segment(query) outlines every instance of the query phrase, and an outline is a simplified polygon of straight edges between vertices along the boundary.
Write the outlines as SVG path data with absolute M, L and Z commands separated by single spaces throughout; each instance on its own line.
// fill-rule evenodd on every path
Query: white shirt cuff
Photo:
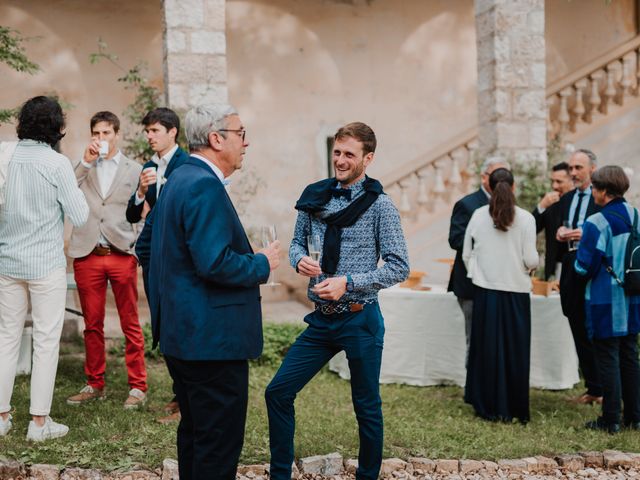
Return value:
M 141 199 L 137 190 L 136 189 L 135 198 L 135 205 L 137 206 L 141 204 L 145 201 L 145 199 L 144 197 Z
M 539 203 L 537 206 L 537 209 L 538 213 L 543 214 L 546 209 L 541 207 Z
M 86 168 L 91 169 L 94 165 L 94 163 L 88 163 L 83 160 L 85 159 L 81 159 L 81 164 Z

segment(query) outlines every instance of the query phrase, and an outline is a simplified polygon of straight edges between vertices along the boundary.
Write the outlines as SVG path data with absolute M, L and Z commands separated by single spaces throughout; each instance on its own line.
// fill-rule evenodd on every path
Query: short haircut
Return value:
M 64 137 L 65 118 L 61 107 L 57 100 L 53 98 L 44 96 L 36 96 L 26 101 L 21 108 L 18 117 L 18 124 L 16 130 L 18 138 L 22 140 L 28 139 L 43 142 L 53 147 Z
M 487 173 L 488 169 L 493 165 L 500 164 L 505 165 L 507 170 L 510 170 L 509 164 L 503 157 L 499 156 L 491 156 L 486 158 L 482 165 L 481 169 L 481 173 L 483 174 Z
M 615 198 L 618 198 L 623 196 L 629 188 L 630 184 L 629 179 L 621 166 L 609 165 L 598 169 L 591 175 L 591 180 L 593 187 L 600 191 L 604 191 L 609 195 Z
M 219 131 L 227 126 L 227 117 L 238 114 L 237 110 L 229 104 L 220 104 L 218 105 L 201 105 L 194 107 L 188 111 L 185 117 L 185 132 L 190 151 L 197 151 L 201 149 L 209 147 L 209 133 Z M 219 133 L 224 137 L 226 137 L 225 131 Z
M 142 120 L 141 124 L 147 127 L 156 123 L 160 124 L 168 130 L 175 128 L 177 132 L 176 139 L 179 134 L 180 128 L 180 120 L 177 114 L 171 109 L 163 107 L 159 107 L 148 112 Z
M 334 141 L 342 139 L 346 137 L 351 137 L 363 144 L 363 156 L 376 151 L 377 141 L 374 131 L 367 125 L 361 122 L 352 122 L 338 129 L 338 130 L 334 136 Z
M 555 172 L 561 171 L 563 170 L 569 173 L 569 165 L 568 163 L 563 161 L 557 164 L 552 167 L 552 171 Z
M 587 156 L 591 165 L 597 165 L 597 158 L 596 154 L 592 151 L 588 149 L 576 149 L 572 154 L 572 156 L 577 155 L 575 154 L 581 153 Z
M 100 111 L 93 115 L 90 121 L 90 129 L 92 130 L 97 123 L 101 122 L 105 122 L 112 126 L 115 133 L 118 133 L 120 128 L 120 121 L 118 117 L 113 113 L 109 111 Z

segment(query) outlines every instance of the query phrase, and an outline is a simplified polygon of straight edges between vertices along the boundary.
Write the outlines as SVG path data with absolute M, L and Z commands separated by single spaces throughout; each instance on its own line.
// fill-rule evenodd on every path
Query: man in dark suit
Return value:
M 226 178 L 241 166 L 246 147 L 245 130 L 236 111 L 231 106 L 197 106 L 186 114 L 185 129 L 192 155 L 169 179 L 147 223 L 152 226 L 149 295 L 154 343 L 159 342 L 173 380 L 182 415 L 177 436 L 179 475 L 182 480 L 235 480 L 238 459 L 242 448 L 248 395 L 248 359 L 258 357 L 263 349 L 259 284 L 267 281 L 270 271 L 278 266 L 280 253 L 278 241 L 254 254 L 232 203 L 225 189 Z
M 559 227 L 562 226 L 562 215 L 560 211 L 558 202 L 563 195 L 573 189 L 573 184 L 569 171 L 569 166 L 567 162 L 562 162 L 552 167 L 551 175 L 551 183 L 552 191 L 545 194 L 532 213 L 536 221 L 537 232 L 545 231 L 545 271 L 544 269 L 545 281 L 556 275 L 557 266 L 561 263 L 563 257 L 567 250 L 567 244 L 556 241 L 556 234 Z
M 174 170 L 184 163 L 190 156 L 178 146 L 177 141 L 180 129 L 180 120 L 178 116 L 173 110 L 166 108 L 157 108 L 148 112 L 141 122 L 144 127 L 147 140 L 151 148 L 155 153 L 151 159 L 144 164 L 136 190 L 129 199 L 126 214 L 127 220 L 132 223 L 136 223 L 140 221 L 146 208 L 147 214 L 153 209 L 164 184 Z M 136 243 L 136 254 L 142 269 L 144 291 L 148 298 L 149 253 L 150 249 L 151 228 L 144 227 Z M 180 414 L 178 402 L 175 396 L 164 408 L 166 415 L 158 419 L 159 423 L 168 423 L 180 420 Z
M 157 108 L 147 113 L 141 122 L 144 127 L 147 140 L 151 149 L 155 152 L 152 158 L 144 164 L 136 191 L 129 200 L 126 212 L 127 220 L 131 223 L 136 223 L 140 221 L 145 207 L 149 210 L 153 209 L 162 187 L 173 171 L 188 159 L 189 155 L 177 145 L 177 139 L 180 129 L 180 121 L 178 115 L 172 110 L 168 108 Z
M 572 332 L 581 370 L 587 389 L 585 393 L 572 400 L 577 404 L 602 403 L 602 386 L 592 344 L 587 335 L 585 323 L 585 292 L 586 284 L 584 278 L 577 274 L 574 269 L 577 246 L 582 234 L 582 226 L 586 218 L 598 211 L 599 207 L 595 204 L 591 191 L 591 174 L 596 168 L 596 155 L 589 150 L 579 149 L 574 152 L 569 161 L 569 173 L 576 188 L 562 196 L 558 204 L 563 225 L 557 229 L 556 239 L 568 246 L 562 260 L 562 271 L 560 279 L 560 293 L 563 312 L 568 319 Z
M 455 250 L 456 254 L 448 286 L 448 291 L 453 291 L 457 298 L 465 319 L 465 329 L 467 352 L 468 353 L 471 330 L 471 322 L 473 302 L 473 286 L 471 281 L 467 276 L 467 271 L 462 260 L 462 253 L 466 229 L 473 213 L 477 209 L 489 203 L 490 194 L 488 188 L 489 177 L 493 171 L 499 168 L 509 168 L 508 164 L 500 157 L 490 157 L 482 164 L 481 175 L 481 185 L 479 189 L 457 201 L 453 208 L 448 239 L 450 247 Z

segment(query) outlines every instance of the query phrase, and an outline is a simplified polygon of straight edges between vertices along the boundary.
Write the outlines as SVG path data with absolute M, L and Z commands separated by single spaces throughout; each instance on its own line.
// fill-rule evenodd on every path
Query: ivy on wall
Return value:
M 15 71 L 32 75 L 36 73 L 40 70 L 39 66 L 28 58 L 23 43 L 29 39 L 22 36 L 18 31 L 8 27 L 0 25 L 0 62 L 5 64 Z M 19 107 L 13 108 L 0 108 L 0 125 L 11 122 L 18 115 Z

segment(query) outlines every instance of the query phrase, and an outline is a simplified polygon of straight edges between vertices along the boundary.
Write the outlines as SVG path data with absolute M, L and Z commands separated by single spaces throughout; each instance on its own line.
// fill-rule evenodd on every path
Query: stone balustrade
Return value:
M 592 124 L 598 119 L 612 113 L 617 108 L 623 106 L 633 97 L 640 97 L 640 35 L 608 53 L 597 58 L 577 71 L 547 87 L 547 135 L 550 140 L 557 137 L 569 139 L 584 125 Z M 438 202 L 450 203 L 475 184 L 469 180 L 476 176 L 479 160 L 474 153 L 478 148 L 478 132 L 476 127 L 465 132 L 433 150 L 418 157 L 386 177 L 384 188 L 394 196 L 403 219 L 416 220 L 421 212 L 429 212 L 437 208 Z

